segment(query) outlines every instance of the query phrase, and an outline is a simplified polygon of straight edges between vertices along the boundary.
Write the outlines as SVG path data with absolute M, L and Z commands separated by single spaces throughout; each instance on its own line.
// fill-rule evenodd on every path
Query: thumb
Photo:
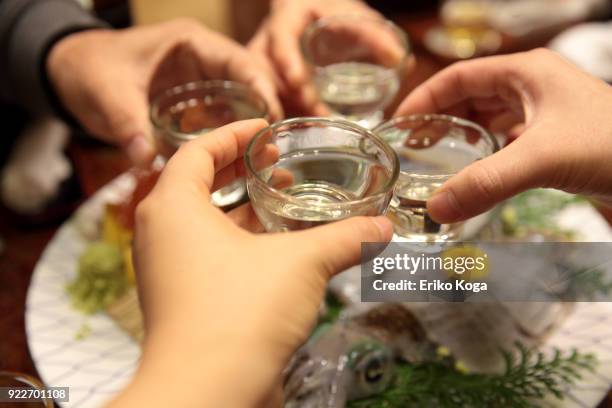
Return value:
M 98 113 L 101 123 L 100 136 L 106 140 L 121 147 L 129 157 L 133 164 L 141 166 L 148 164 L 154 158 L 155 150 L 148 110 L 149 105 L 145 93 L 135 86 L 129 85 L 122 86 L 107 87 L 96 95 L 94 104 Z
M 547 159 L 546 153 L 536 151 L 536 147 L 527 142 L 530 137 L 525 133 L 519 139 L 491 156 L 471 164 L 456 175 L 449 179 L 427 202 L 427 208 L 431 217 L 439 223 L 450 223 L 464 220 L 484 212 L 488 210 L 500 202 L 528 189 L 544 186 L 550 178 L 551 161 Z
M 355 217 L 306 230 L 293 233 L 296 237 L 299 236 L 300 244 L 307 243 L 312 251 L 309 255 L 310 259 L 322 266 L 324 270 L 330 277 L 358 263 L 361 257 L 361 242 L 387 242 L 391 239 L 393 232 L 392 224 L 389 219 L 383 216 L 377 217 Z

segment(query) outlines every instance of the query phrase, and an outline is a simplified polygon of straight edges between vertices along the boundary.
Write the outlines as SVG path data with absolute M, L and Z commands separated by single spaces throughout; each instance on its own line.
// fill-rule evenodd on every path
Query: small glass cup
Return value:
M 268 119 L 268 108 L 266 103 L 258 93 L 246 85 L 230 81 L 218 80 L 192 82 L 171 88 L 164 92 L 153 100 L 150 115 L 154 127 L 157 146 L 161 155 L 167 159 L 171 157 L 181 144 L 203 135 L 217 128 L 235 121 L 256 118 Z M 214 205 L 224 208 L 230 207 L 239 203 L 246 197 L 246 189 L 244 180 L 240 179 L 212 193 L 212 201 Z
M 36 379 L 26 374 L 9 371 L 0 371 L 0 388 L 35 390 L 41 393 L 44 388 L 43 384 Z M 0 402 L 0 407 L 11 408 L 54 408 L 54 403 L 52 398 L 41 398 L 37 401 L 25 401 L 22 399 L 17 399 L 13 402 Z M 39 397 L 36 394 L 32 397 Z
M 245 154 L 248 192 L 255 211 L 266 230 L 272 232 L 304 229 L 358 215 L 382 215 L 388 205 L 398 174 L 398 159 L 393 150 L 372 132 L 353 123 L 341 120 L 318 118 L 296 118 L 277 122 L 259 132 L 250 143 Z
M 320 98 L 331 111 L 333 116 L 353 121 L 367 128 L 372 128 L 382 121 L 384 115 L 383 111 L 393 100 L 400 86 L 401 73 L 412 56 L 407 34 L 390 21 L 379 18 L 356 15 L 345 15 L 322 18 L 311 24 L 304 32 L 301 38 L 301 47 L 304 58 L 311 68 L 314 85 Z
M 452 240 L 461 237 L 462 229 L 471 221 L 440 225 L 431 219 L 427 211 L 426 202 L 440 186 L 452 176 L 470 164 L 496 152 L 499 148 L 496 138 L 479 125 L 470 121 L 448 115 L 426 114 L 401 117 L 385 122 L 373 130 L 395 150 L 399 157 L 400 165 L 400 173 L 387 215 L 393 221 L 396 234 L 410 241 L 425 242 Z

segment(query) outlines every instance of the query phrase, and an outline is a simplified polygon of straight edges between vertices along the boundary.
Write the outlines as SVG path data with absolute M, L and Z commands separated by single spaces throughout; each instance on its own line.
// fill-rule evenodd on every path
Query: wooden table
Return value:
M 0 258 L 0 369 L 9 369 L 38 376 L 27 347 L 24 323 L 24 315 L 26 296 L 32 270 L 45 247 L 60 224 L 59 220 L 32 226 L 27 225 L 5 210 L 0 209 L 0 235 L 4 239 L 6 247 Z M 82 194 L 80 200 L 84 200 L 113 178 L 128 169 L 128 162 L 125 156 L 115 148 L 78 139 L 72 142 L 69 153 L 74 165 Z M 435 23 L 433 16 L 413 16 L 409 18 L 397 18 L 398 22 L 411 34 L 416 45 L 417 65 L 404 87 L 404 92 L 409 91 L 446 65 L 449 61 L 442 61 L 430 55 L 418 45 L 426 29 Z M 513 50 L 522 47 L 520 43 L 505 39 L 505 50 Z M 612 408 L 612 394 L 599 406 Z M 612 222 L 612 211 L 606 214 Z M 67 205 L 74 209 L 75 202 Z

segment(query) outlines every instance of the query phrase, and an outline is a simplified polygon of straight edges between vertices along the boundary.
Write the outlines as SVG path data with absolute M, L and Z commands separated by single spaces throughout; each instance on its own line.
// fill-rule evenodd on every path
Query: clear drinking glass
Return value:
M 480 126 L 470 121 L 447 115 L 429 114 L 400 117 L 384 123 L 373 130 L 376 134 L 389 143 L 399 156 L 400 166 L 400 173 L 387 215 L 393 221 L 396 234 L 411 241 L 423 242 L 452 240 L 459 237 L 465 223 L 438 224 L 429 217 L 426 206 L 426 200 L 449 178 L 470 164 L 496 152 L 499 148 L 497 141 L 492 135 Z
M 387 207 L 398 175 L 398 159 L 393 149 L 370 131 L 353 123 L 341 120 L 318 118 L 296 118 L 278 122 L 262 130 L 253 138 L 245 154 L 248 192 L 255 211 L 266 230 L 273 232 L 303 229 L 357 215 L 378 215 L 383 213 Z
M 181 144 L 205 134 L 214 129 L 235 121 L 256 118 L 263 118 L 268 119 L 268 108 L 266 103 L 257 92 L 245 85 L 231 81 L 215 80 L 193 82 L 171 88 L 160 95 L 153 100 L 151 110 L 151 120 L 154 126 L 156 141 L 160 154 L 166 158 L 171 157 Z M 219 207 L 229 207 L 241 201 L 246 197 L 246 189 L 244 180 L 240 179 L 212 194 L 212 202 Z
M 400 86 L 400 74 L 407 66 L 412 56 L 407 36 L 401 29 L 388 20 L 354 15 L 345 15 L 319 19 L 307 28 L 301 38 L 301 47 L 305 59 L 310 66 L 314 85 L 320 98 L 331 111 L 332 115 L 356 122 L 367 128 L 375 127 L 383 118 L 383 111 L 392 101 Z

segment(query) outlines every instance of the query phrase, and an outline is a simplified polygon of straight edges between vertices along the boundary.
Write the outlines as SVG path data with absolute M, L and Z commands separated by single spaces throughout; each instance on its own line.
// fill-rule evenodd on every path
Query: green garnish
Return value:
M 561 294 L 561 298 L 566 301 L 578 300 L 579 301 L 597 301 L 597 296 L 606 297 L 612 293 L 612 280 L 610 280 L 608 274 L 600 269 L 588 267 L 580 268 L 573 270 L 567 266 L 566 276 L 570 283 L 565 291 Z M 562 268 L 562 265 L 557 266 Z
M 377 396 L 349 403 L 348 408 L 402 408 L 407 407 L 472 408 L 499 407 L 530 408 L 537 407 L 536 401 L 550 395 L 562 400 L 565 388 L 581 378 L 581 371 L 593 371 L 597 359 L 591 354 L 583 354 L 575 350 L 565 354 L 556 349 L 551 357 L 547 357 L 540 351 L 528 349 L 517 343 L 518 353 L 503 352 L 506 364 L 505 371 L 501 374 L 481 374 L 460 372 L 454 368 L 451 357 L 415 365 L 399 363 L 393 386 Z
M 79 259 L 77 276 L 75 280 L 67 285 L 67 291 L 71 298 L 73 307 L 86 314 L 93 314 L 105 308 L 125 292 L 128 286 L 127 279 L 124 272 L 123 258 L 119 248 L 113 245 L 102 242 L 96 242 L 89 245 Z
M 505 234 L 519 237 L 527 235 L 531 232 L 542 233 L 553 235 L 563 239 L 569 239 L 573 238 L 573 232 L 561 228 L 557 225 L 554 218 L 560 211 L 569 205 L 574 203 L 587 202 L 583 197 L 556 192 L 544 189 L 533 189 L 520 194 L 511 199 L 503 208 L 501 214 L 502 221 Z

